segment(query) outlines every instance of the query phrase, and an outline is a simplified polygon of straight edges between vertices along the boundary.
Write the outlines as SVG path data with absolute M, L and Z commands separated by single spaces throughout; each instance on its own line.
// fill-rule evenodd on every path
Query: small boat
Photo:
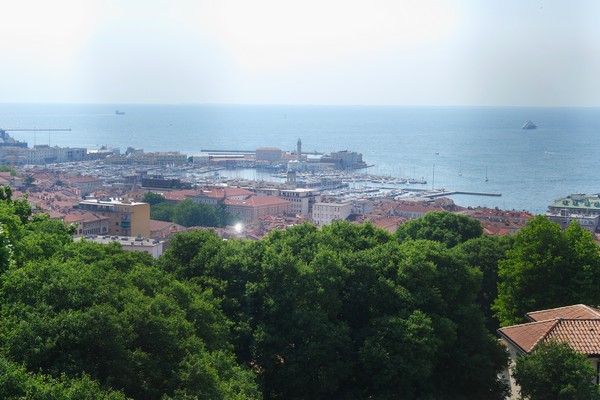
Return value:
M 115 114 L 118 115 L 125 115 L 125 112 L 119 110 L 115 110 Z
M 521 129 L 526 129 L 528 130 L 535 129 L 538 127 L 530 120 L 523 125 Z

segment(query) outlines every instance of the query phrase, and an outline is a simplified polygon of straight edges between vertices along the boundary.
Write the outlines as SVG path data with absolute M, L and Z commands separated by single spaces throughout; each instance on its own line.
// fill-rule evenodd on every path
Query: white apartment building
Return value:
M 346 220 L 352 213 L 353 204 L 349 202 L 341 203 L 324 203 L 320 202 L 314 204 L 312 218 L 314 223 L 318 226 L 322 226 L 330 224 L 335 220 Z

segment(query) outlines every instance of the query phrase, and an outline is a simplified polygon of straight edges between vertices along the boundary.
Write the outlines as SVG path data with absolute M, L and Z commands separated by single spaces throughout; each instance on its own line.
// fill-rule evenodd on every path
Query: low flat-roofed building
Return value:
M 78 238 L 93 242 L 106 245 L 114 242 L 120 244 L 124 251 L 136 251 L 149 253 L 153 258 L 157 258 L 162 255 L 164 242 L 158 239 L 151 239 L 139 237 L 100 235 L 89 235 Z
M 256 148 L 256 160 L 262 160 L 272 162 L 279 162 L 282 157 L 282 150 L 278 148 Z

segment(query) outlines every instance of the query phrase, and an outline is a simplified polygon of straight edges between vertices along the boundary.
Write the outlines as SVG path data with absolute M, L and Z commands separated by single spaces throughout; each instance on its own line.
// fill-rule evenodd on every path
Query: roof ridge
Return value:
M 532 314 L 536 314 L 550 311 L 551 310 L 558 310 L 562 309 L 575 307 L 580 306 L 587 308 L 595 312 L 600 314 L 597 309 L 595 310 L 588 306 L 582 303 L 577 303 L 579 304 L 574 304 L 566 306 L 556 307 L 540 310 L 528 312 L 527 311 L 526 315 Z
M 546 332 L 539 337 L 530 347 L 530 351 L 534 349 L 540 342 L 548 336 L 564 319 L 562 318 L 554 318 L 555 323 L 550 326 L 546 331 Z M 550 320 L 545 320 L 548 321 Z
M 550 321 L 554 321 L 560 318 L 556 317 L 555 318 L 545 319 L 547 320 L 533 321 L 525 322 L 520 324 L 512 325 L 504 327 L 499 328 L 498 330 L 504 330 L 510 328 L 514 328 L 523 326 L 528 325 L 530 326 L 536 324 L 547 323 Z

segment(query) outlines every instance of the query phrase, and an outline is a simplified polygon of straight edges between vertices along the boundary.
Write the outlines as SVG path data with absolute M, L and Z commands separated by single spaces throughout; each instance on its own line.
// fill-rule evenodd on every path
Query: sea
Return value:
M 600 192 L 600 108 L 452 107 L 275 105 L 201 105 L 191 104 L 169 105 L 97 104 L 0 104 L 0 129 L 42 129 L 37 131 L 21 131 L 9 132 L 15 139 L 28 142 L 29 146 L 44 145 L 97 149 L 103 146 L 120 148 L 123 153 L 129 147 L 151 151 L 178 151 L 192 156 L 207 150 L 254 150 L 259 147 L 275 147 L 294 152 L 297 141 L 301 138 L 303 152 L 357 151 L 370 166 L 364 172 L 383 176 L 425 179 L 427 185 L 411 185 L 418 188 L 440 188 L 457 191 L 501 193 L 500 197 L 457 195 L 450 196 L 458 205 L 496 207 L 508 210 L 525 210 L 537 214 L 544 213 L 549 205 L 559 198 L 574 193 L 594 194 Z M 239 177 L 265 178 L 255 171 L 232 172 Z M 520 129 L 529 119 L 539 127 L 534 130 Z M 70 131 L 44 131 L 50 128 L 70 128 Z M 116 109 L 125 114 L 117 116 Z

